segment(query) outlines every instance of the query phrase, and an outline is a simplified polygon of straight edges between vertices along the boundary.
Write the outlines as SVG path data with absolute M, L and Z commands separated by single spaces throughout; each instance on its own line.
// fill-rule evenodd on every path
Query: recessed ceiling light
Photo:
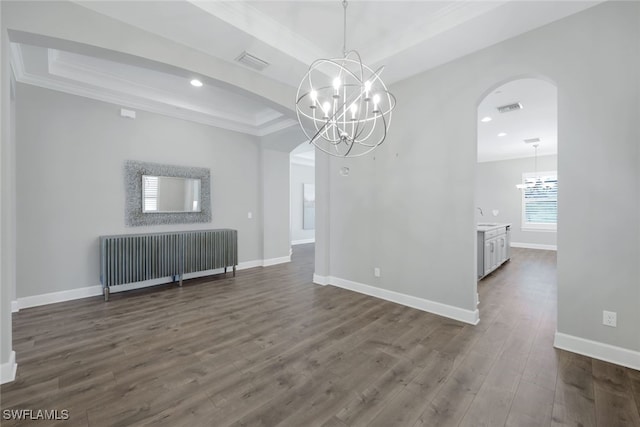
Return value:
M 192 79 L 190 82 L 191 85 L 195 87 L 202 87 L 203 85 L 203 84 L 200 80 L 196 79 Z
M 491 121 L 492 119 L 492 118 L 488 116 L 481 118 L 481 122 L 486 123 Z
M 507 133 L 503 132 L 500 133 L 496 136 L 500 137 L 503 137 L 507 135 Z

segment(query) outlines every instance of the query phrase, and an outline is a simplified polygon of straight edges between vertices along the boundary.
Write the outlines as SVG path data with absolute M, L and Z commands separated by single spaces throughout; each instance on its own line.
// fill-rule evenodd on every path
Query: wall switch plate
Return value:
M 374 276 L 376 277 L 380 277 L 381 275 L 381 273 L 380 268 L 376 267 L 375 269 L 374 267 Z
M 603 325 L 609 326 L 612 327 L 617 327 L 617 312 L 603 311 Z
M 253 215 L 252 216 L 252 212 L 248 212 L 247 217 L 248 219 L 252 219 Z

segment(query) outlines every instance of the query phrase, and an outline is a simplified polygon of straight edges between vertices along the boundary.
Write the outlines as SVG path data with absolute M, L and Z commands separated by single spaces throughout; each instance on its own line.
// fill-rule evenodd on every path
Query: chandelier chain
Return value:
M 346 57 L 347 55 L 347 44 L 346 40 L 347 34 L 347 0 L 343 0 L 342 5 L 343 3 L 343 11 L 344 9 L 343 18 L 343 56 Z

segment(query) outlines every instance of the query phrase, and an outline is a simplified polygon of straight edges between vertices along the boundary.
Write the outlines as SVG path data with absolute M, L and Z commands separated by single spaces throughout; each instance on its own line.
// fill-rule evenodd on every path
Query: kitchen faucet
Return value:
M 481 216 L 484 216 L 482 209 L 479 207 L 476 208 L 480 211 Z

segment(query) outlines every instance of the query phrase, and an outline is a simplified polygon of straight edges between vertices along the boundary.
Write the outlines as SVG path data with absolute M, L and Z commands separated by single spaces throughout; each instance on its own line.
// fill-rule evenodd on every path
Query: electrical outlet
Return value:
M 380 277 L 381 275 L 381 273 L 380 268 L 376 267 L 374 269 L 374 276 L 376 277 Z
M 609 326 L 612 327 L 617 327 L 617 312 L 603 311 L 603 325 Z
M 252 212 L 248 212 L 247 217 L 248 219 L 252 219 L 253 215 Z

